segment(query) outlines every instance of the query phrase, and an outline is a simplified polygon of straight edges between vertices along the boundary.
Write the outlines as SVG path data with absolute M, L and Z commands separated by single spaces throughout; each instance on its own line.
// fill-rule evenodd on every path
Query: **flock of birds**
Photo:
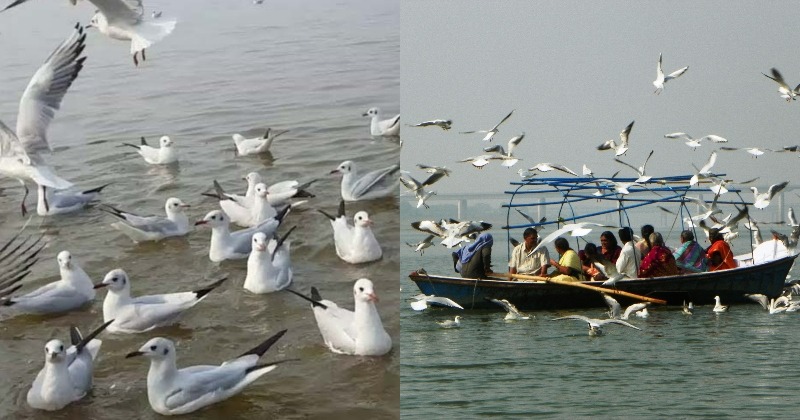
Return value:
M 164 204 L 165 216 L 142 215 L 107 204 L 95 206 L 117 220 L 111 225 L 136 242 L 156 241 L 191 234 L 195 227 L 210 227 L 211 237 L 208 255 L 212 262 L 247 259 L 247 273 L 243 288 L 257 294 L 286 290 L 308 300 L 325 345 L 335 353 L 363 356 L 382 356 L 392 349 L 392 339 L 385 330 L 375 305 L 379 300 L 371 280 L 362 277 L 353 284 L 354 311 L 323 298 L 315 287 L 308 296 L 290 289 L 292 274 L 289 236 L 296 226 L 278 234 L 292 208 L 305 203 L 299 200 L 314 197 L 307 189 L 315 180 L 301 183 L 293 179 L 268 185 L 257 171 L 245 176 L 248 186 L 244 194 L 227 193 L 215 179 L 213 192 L 206 194 L 217 199 L 221 209 L 208 212 L 203 219 L 192 223 L 183 211 L 190 206 L 179 198 L 169 197 Z M 56 411 L 84 397 L 91 390 L 94 365 L 102 342 L 96 337 L 104 331 L 115 333 L 142 333 L 176 323 L 182 314 L 202 301 L 227 280 L 227 275 L 195 290 L 165 294 L 132 296 L 132 278 L 122 269 L 112 269 L 95 285 L 71 252 L 62 250 L 57 257 L 60 279 L 24 294 L 17 294 L 46 245 L 42 236 L 34 237 L 21 231 L 0 246 L 0 311 L 11 316 L 22 314 L 60 314 L 84 309 L 93 303 L 98 289 L 108 290 L 103 301 L 103 323 L 85 336 L 76 326 L 70 329 L 70 346 L 57 339 L 46 342 L 44 365 L 27 393 L 27 405 L 37 409 Z M 68 89 L 84 67 L 85 32 L 79 23 L 71 34 L 47 59 L 32 78 L 21 98 L 16 131 L 0 122 L 0 175 L 19 180 L 26 191 L 20 209 L 25 216 L 29 183 L 38 186 L 37 213 L 42 216 L 54 216 L 82 211 L 96 203 L 106 185 L 76 193 L 68 190 L 73 184 L 59 176 L 45 161 L 43 152 L 51 150 L 46 132 Z M 176 344 L 168 338 L 154 337 L 125 357 L 141 356 L 151 360 L 146 384 L 151 409 L 163 415 L 186 414 L 230 397 L 286 360 L 260 363 L 259 359 L 287 332 L 283 329 L 248 351 L 217 366 L 207 365 L 176 368 Z M 367 200 L 394 200 L 399 183 L 395 177 L 400 165 L 372 171 L 360 171 L 354 162 L 347 160 L 330 172 L 341 176 L 339 209 L 335 216 L 319 209 L 331 222 L 335 252 L 346 263 L 359 264 L 380 260 L 384 252 L 371 229 L 372 223 L 366 211 L 358 211 L 351 220 L 345 213 L 345 202 L 355 203 Z M 162 20 L 159 11 L 146 20 L 141 0 L 88 0 L 98 8 L 89 25 L 113 39 L 129 40 L 135 66 L 146 59 L 144 50 L 173 31 L 176 20 Z M 157 147 L 150 146 L 143 137 L 139 144 L 126 143 L 121 146 L 134 148 L 148 165 L 172 165 L 179 161 L 178 151 L 169 136 L 162 136 Z M 239 156 L 266 154 L 275 138 L 287 132 L 267 130 L 261 138 L 247 139 L 236 133 L 232 137 Z M 388 123 L 380 120 L 378 108 L 372 108 L 363 115 L 371 117 L 370 131 L 373 136 L 399 137 L 399 115 Z M 17 0 L 4 11 L 28 1 Z M 244 229 L 231 231 L 232 222 Z

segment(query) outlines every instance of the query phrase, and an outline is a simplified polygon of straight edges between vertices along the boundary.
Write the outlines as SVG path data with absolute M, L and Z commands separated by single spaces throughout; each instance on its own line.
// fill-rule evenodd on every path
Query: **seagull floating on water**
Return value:
M 372 136 L 397 137 L 400 135 L 400 114 L 398 114 L 392 118 L 381 121 L 379 115 L 380 111 L 378 107 L 372 107 L 361 116 L 367 116 L 371 117 L 370 132 Z
M 136 242 L 159 241 L 169 237 L 183 236 L 192 231 L 192 225 L 183 210 L 190 207 L 178 198 L 172 197 L 166 199 L 165 208 L 166 217 L 152 215 L 148 216 L 142 216 L 104 204 L 97 207 L 121 220 L 110 225 Z
M 335 169 L 330 174 L 342 174 L 341 187 L 341 197 L 346 201 L 358 201 L 367 200 L 391 196 L 396 196 L 399 180 L 394 180 L 392 175 L 399 171 L 399 165 L 393 165 L 385 168 L 364 173 L 360 173 L 355 163 L 351 161 L 344 161 Z
M 147 142 L 145 137 L 141 137 L 139 145 L 128 143 L 123 143 L 123 145 L 135 148 L 141 157 L 149 164 L 160 165 L 172 164 L 178 161 L 178 155 L 173 142 L 169 136 L 162 136 L 159 140 L 159 148 L 152 147 Z
M 267 236 L 262 232 L 256 232 L 252 238 L 252 249 L 247 261 L 247 272 L 244 284 L 244 288 L 255 294 L 264 294 L 284 289 L 292 283 L 293 274 L 290 253 L 290 243 L 286 240 L 296 226 L 292 226 L 281 238 L 267 240 Z
M 458 328 L 461 326 L 460 321 L 463 318 L 460 316 L 455 316 L 454 320 L 448 320 L 436 321 L 437 323 L 440 327 L 449 329 L 452 328 Z
M 660 94 L 664 88 L 664 84 L 668 81 L 676 78 L 684 74 L 688 70 L 688 66 L 681 68 L 665 76 L 662 69 L 662 54 L 659 54 L 659 58 L 657 66 L 657 75 L 656 79 L 653 83 L 656 89 L 654 92 L 656 94 Z
M 41 216 L 47 216 L 72 213 L 83 209 L 97 199 L 101 191 L 110 184 L 106 184 L 96 188 L 79 192 L 58 191 L 54 191 L 43 185 L 38 185 L 37 214 Z
M 333 236 L 336 252 L 339 257 L 346 262 L 353 264 L 359 264 L 379 260 L 382 256 L 382 250 L 371 229 L 373 223 L 369 218 L 367 211 L 360 211 L 355 214 L 352 226 L 348 222 L 345 213 L 344 199 L 339 204 L 337 216 L 335 217 L 321 210 L 318 210 L 329 219 L 333 230 Z
M 568 315 L 568 316 L 551 319 L 554 320 L 562 320 L 569 319 L 582 321 L 588 323 L 589 333 L 590 336 L 599 336 L 603 335 L 602 325 L 613 324 L 626 326 L 640 331 L 641 329 L 623 320 L 610 318 L 608 319 L 595 319 L 580 315 Z
M 213 262 L 220 262 L 229 259 L 241 259 L 248 258 L 251 251 L 252 235 L 257 232 L 262 232 L 271 237 L 275 232 L 288 212 L 289 208 L 287 208 L 282 212 L 277 214 L 276 218 L 272 218 L 265 221 L 259 225 L 251 228 L 231 232 L 229 227 L 230 221 L 221 210 L 216 210 L 209 212 L 202 220 L 195 222 L 195 226 L 202 225 L 211 227 L 211 240 L 209 248 L 209 259 Z
M 277 137 L 290 131 L 291 130 L 284 130 L 276 133 L 272 133 L 269 127 L 261 138 L 244 138 L 240 133 L 233 134 L 232 136 L 237 152 L 241 156 L 246 156 L 266 153 L 269 152 L 271 145 Z
M 718 313 L 726 312 L 728 311 L 728 307 L 727 305 L 723 305 L 722 306 L 720 297 L 718 295 L 714 297 L 716 303 L 713 309 L 713 312 Z

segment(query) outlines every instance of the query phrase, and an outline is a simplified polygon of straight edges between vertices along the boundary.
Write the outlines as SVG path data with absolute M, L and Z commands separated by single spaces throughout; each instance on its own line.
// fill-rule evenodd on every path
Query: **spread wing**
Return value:
M 120 23 L 125 23 L 131 25 L 135 24 L 141 21 L 144 10 L 141 0 L 89 0 L 106 18 L 109 24 Z
M 19 157 L 26 163 L 30 163 L 30 159 L 27 154 L 23 145 L 14 132 L 1 121 L 0 122 L 0 157 Z

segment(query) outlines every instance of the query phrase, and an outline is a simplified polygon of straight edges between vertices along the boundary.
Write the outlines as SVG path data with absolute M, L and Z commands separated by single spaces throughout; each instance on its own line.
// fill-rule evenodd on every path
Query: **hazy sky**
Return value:
M 596 151 L 598 144 L 613 138 L 631 121 L 636 120 L 630 139 L 630 149 L 622 159 L 639 167 L 651 149 L 656 151 L 647 168 L 648 175 L 671 175 L 693 171 L 691 164 L 702 166 L 716 145 L 706 144 L 694 151 L 677 140 L 664 139 L 664 134 L 682 131 L 698 137 L 713 133 L 729 139 L 728 146 L 779 148 L 800 143 L 800 101 L 787 103 L 778 96 L 776 83 L 761 75 L 776 66 L 792 87 L 800 82 L 800 58 L 796 51 L 796 20 L 790 3 L 731 2 L 624 2 L 436 1 L 406 0 L 402 2 L 401 96 L 403 119 L 407 125 L 434 118 L 452 118 L 453 130 L 403 127 L 402 166 L 420 180 L 425 175 L 412 166 L 416 163 L 444 165 L 454 169 L 454 176 L 441 180 L 433 189 L 441 193 L 478 191 L 499 192 L 512 180 L 519 180 L 517 170 L 543 162 L 559 162 L 578 172 L 585 163 L 598 175 L 607 176 L 622 168 L 621 176 L 634 176 L 633 171 L 613 162 L 614 153 Z M 756 160 L 743 151 L 720 152 L 714 169 L 738 180 L 761 176 L 759 183 L 767 185 L 785 180 L 795 183 L 798 153 L 766 154 Z M 482 134 L 464 135 L 458 131 L 489 129 L 513 109 L 517 110 L 491 142 L 506 145 L 508 139 L 524 131 L 527 135 L 514 153 L 523 160 L 509 170 L 495 161 L 480 170 L 458 160 L 483 153 Z M 684 66 L 691 67 L 682 77 L 668 82 L 662 95 L 653 94 L 658 54 L 662 52 L 665 74 Z

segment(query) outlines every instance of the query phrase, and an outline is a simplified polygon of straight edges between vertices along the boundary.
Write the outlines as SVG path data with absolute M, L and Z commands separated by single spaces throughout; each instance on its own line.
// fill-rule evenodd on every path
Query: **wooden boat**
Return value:
M 781 294 L 787 275 L 797 256 L 793 255 L 761 264 L 720 271 L 646 279 L 625 280 L 617 283 L 616 289 L 640 295 L 666 300 L 668 305 L 682 305 L 684 301 L 696 304 L 714 303 L 714 296 L 720 296 L 722 303 L 750 302 L 743 294 L 763 294 L 771 298 L 777 297 Z M 413 271 L 409 277 L 424 294 L 450 298 L 466 309 L 497 308 L 496 304 L 486 301 L 491 298 L 508 300 L 519 308 L 529 310 L 598 307 L 607 306 L 599 292 L 564 285 L 531 281 L 512 281 L 502 278 L 480 280 L 456 277 L 422 274 Z M 624 305 L 636 302 L 629 298 L 615 296 Z M 601 281 L 590 281 L 583 284 L 601 286 Z

